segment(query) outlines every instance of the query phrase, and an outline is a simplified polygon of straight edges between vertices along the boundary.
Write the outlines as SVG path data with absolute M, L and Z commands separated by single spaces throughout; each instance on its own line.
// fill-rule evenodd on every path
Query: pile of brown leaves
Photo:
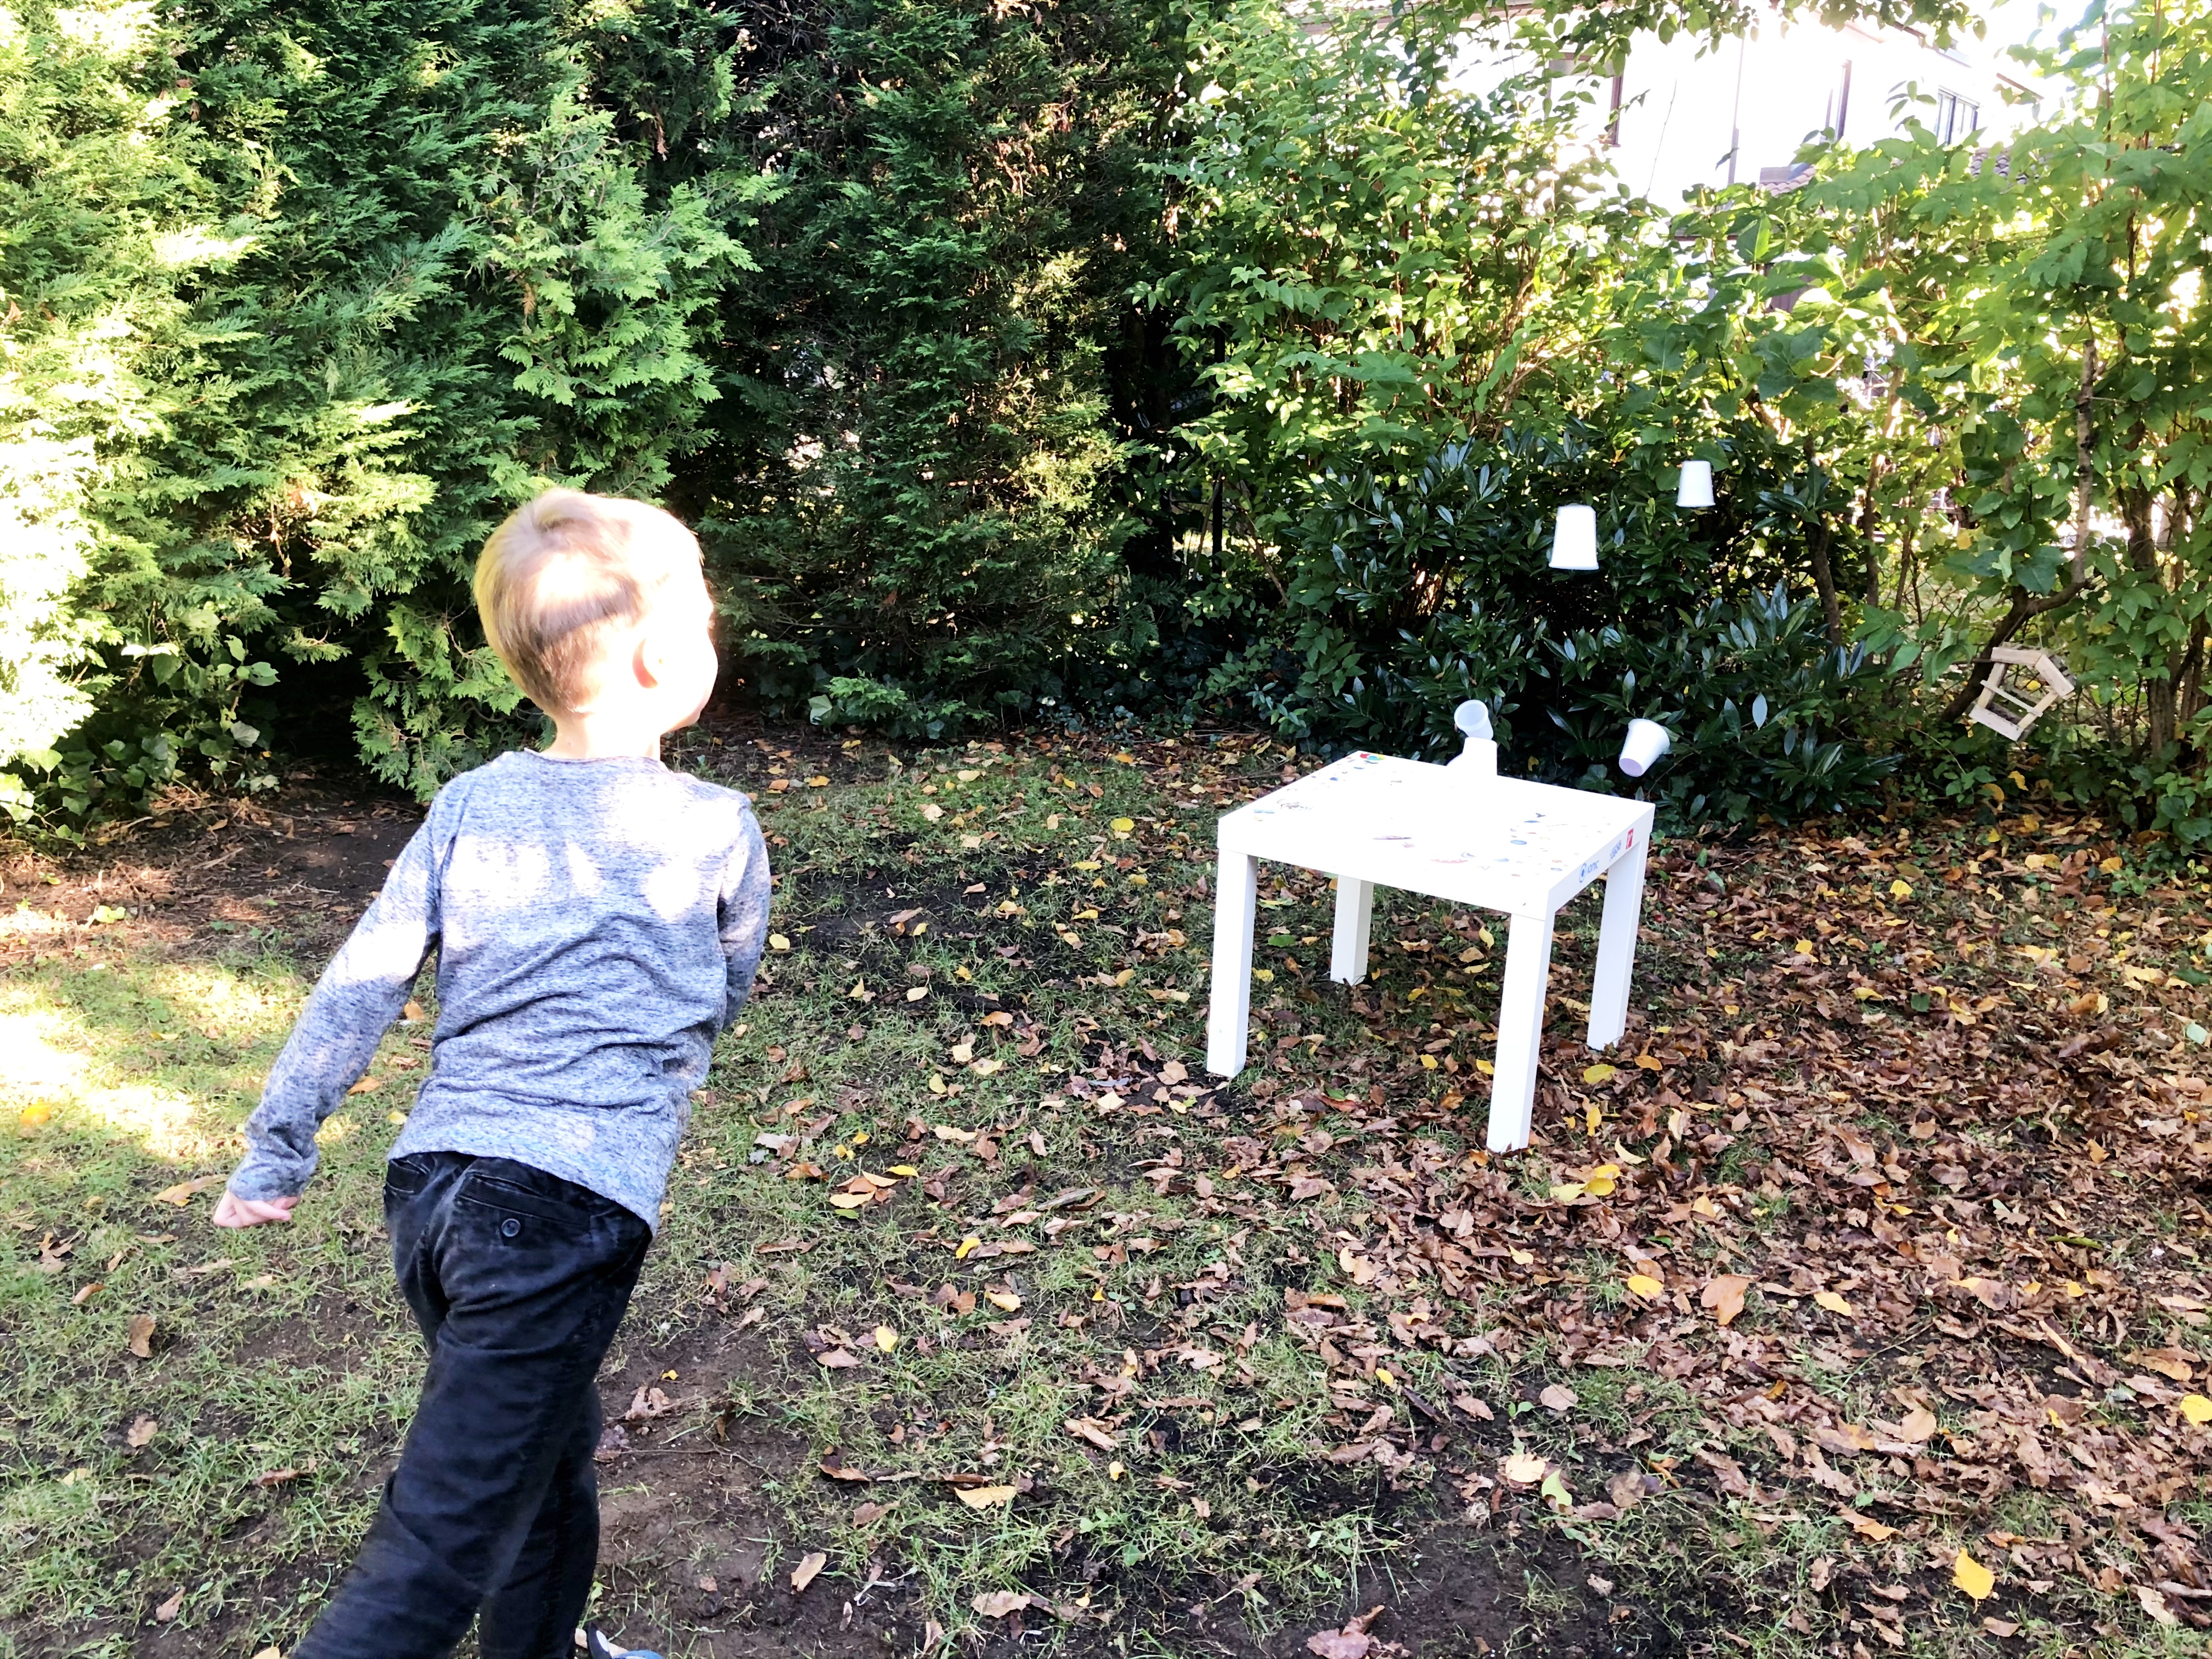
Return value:
M 1390 1308 L 1383 1322 L 1346 1314 L 1342 1297 L 1291 1295 L 1287 1322 L 1331 1368 L 1347 1440 L 1327 1455 L 1404 1469 L 1454 1413 L 1488 1423 L 1493 1409 L 1470 1392 L 1443 1409 L 1391 1375 L 1401 1347 L 1634 1372 L 1681 1383 L 1704 1412 L 1706 1438 L 1688 1457 L 1654 1455 L 1641 1428 L 1593 1453 L 1642 1455 L 1600 1500 L 1580 1502 L 1571 1468 L 1525 1454 L 1462 1471 L 1463 1493 L 1489 1510 L 1522 1490 L 1579 1519 L 1609 1522 L 1662 1486 L 1702 1486 L 1765 1526 L 1831 1510 L 1875 1549 L 1860 1564 L 1815 1563 L 1820 1583 L 1923 1566 L 1978 1603 L 2004 1580 L 2033 1607 L 2063 1585 L 2130 1597 L 2157 1621 L 2212 1626 L 2212 1579 L 2197 1530 L 2173 1512 L 2207 1494 L 2207 1291 L 2198 1254 L 2208 1163 L 2201 973 L 2175 965 L 2205 925 L 2202 895 L 2165 887 L 2135 900 L 2091 884 L 2125 867 L 2093 823 L 2044 829 L 2031 817 L 1977 848 L 1960 825 L 1923 827 L 1915 859 L 1856 836 L 1778 832 L 1712 865 L 1677 852 L 1655 860 L 1638 1000 L 1649 1006 L 1621 1052 L 1599 1060 L 1564 1031 L 1552 1038 L 1539 1091 L 1540 1138 L 1527 1156 L 1457 1155 L 1422 1127 L 1482 1109 L 1480 1085 L 1408 1110 L 1413 1056 L 1464 1077 L 1492 1035 L 1469 1023 L 1407 1018 L 1449 990 L 1426 965 L 1392 972 L 1353 1006 L 1373 1020 L 1374 1050 L 1339 1058 L 1291 1035 L 1253 1093 L 1280 1099 L 1282 1146 L 1228 1141 L 1245 1178 L 1276 1182 L 1292 1201 L 1325 1184 L 1324 1154 L 1348 1139 L 1362 1156 L 1344 1177 L 1367 1201 L 1364 1219 L 1329 1236 L 1342 1273 Z M 1480 963 L 1475 918 L 1427 915 L 1398 945 L 1407 963 Z M 1960 1537 L 2021 1487 L 2041 1497 L 2038 1535 L 1989 1528 L 1962 1550 Z M 1853 1614 L 1853 1626 L 1902 1646 L 1899 1602 L 1883 1592 Z M 1389 1051 L 1401 1056 L 1392 1087 L 1362 1076 Z M 1540 1403 L 1571 1413 L 1572 1389 L 1554 1383 Z M 1553 994 L 1564 1016 L 1574 975 L 1562 966 Z

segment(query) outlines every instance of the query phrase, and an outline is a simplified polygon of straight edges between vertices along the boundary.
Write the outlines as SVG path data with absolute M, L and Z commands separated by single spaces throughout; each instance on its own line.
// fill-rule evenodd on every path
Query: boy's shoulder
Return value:
M 441 788 L 431 807 L 431 818 L 453 820 L 473 811 L 505 810 L 534 813 L 568 799 L 579 800 L 611 792 L 651 800 L 656 811 L 672 812 L 686 817 L 725 818 L 737 826 L 751 815 L 750 798 L 743 793 L 641 757 L 605 761 L 574 762 L 549 758 L 534 751 L 514 750 L 453 778 Z

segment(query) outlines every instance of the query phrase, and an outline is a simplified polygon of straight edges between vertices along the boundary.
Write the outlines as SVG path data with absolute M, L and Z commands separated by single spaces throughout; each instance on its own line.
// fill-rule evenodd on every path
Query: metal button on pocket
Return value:
M 503 1237 L 512 1239 L 519 1236 L 522 1229 L 522 1224 L 519 1219 L 511 1217 L 502 1221 L 500 1231 Z

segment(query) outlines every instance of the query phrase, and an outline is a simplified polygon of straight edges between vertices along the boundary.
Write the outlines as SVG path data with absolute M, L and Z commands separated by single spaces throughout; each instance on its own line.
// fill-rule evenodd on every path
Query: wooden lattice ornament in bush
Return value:
M 2075 690 L 2057 658 L 2047 651 L 2001 646 L 1991 650 L 1991 669 L 1967 717 L 2012 740 L 2020 740 L 2045 711 Z

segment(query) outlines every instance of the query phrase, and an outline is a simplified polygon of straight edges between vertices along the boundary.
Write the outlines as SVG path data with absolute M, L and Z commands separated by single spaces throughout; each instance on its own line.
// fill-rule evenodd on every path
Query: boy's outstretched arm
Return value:
M 291 1208 L 318 1164 L 315 1133 L 366 1068 L 384 1034 L 401 1011 L 416 976 L 439 937 L 436 811 L 395 860 L 385 885 L 322 975 L 266 1081 L 260 1102 L 245 1126 L 247 1150 L 212 1218 L 217 1225 L 243 1227 L 290 1219 Z

